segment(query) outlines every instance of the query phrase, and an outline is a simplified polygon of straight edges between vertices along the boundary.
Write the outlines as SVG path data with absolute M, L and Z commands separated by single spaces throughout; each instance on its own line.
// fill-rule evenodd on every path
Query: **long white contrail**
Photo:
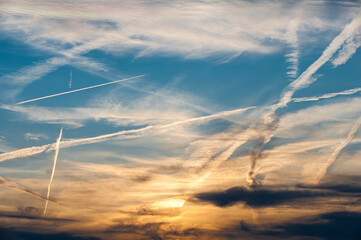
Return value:
M 24 101 L 17 103 L 18 104 L 22 104 L 30 102 L 32 102 L 40 100 L 54 97 L 71 93 L 82 91 L 90 89 L 95 88 L 112 84 L 129 80 L 142 77 L 146 75 L 143 75 L 145 74 L 133 77 L 123 79 L 114 81 L 101 84 L 87 87 L 74 90 L 64 92 L 55 94 L 42 97 L 37 98 Z
M 129 130 L 125 130 L 109 134 L 102 135 L 94 137 L 62 141 L 59 143 L 61 148 L 65 148 L 75 146 L 100 142 L 106 141 L 114 138 L 123 139 L 139 137 L 150 134 L 160 132 L 163 130 L 181 125 L 194 124 L 198 124 L 203 123 L 219 118 L 225 118 L 232 115 L 243 112 L 256 107 L 252 107 L 242 108 L 229 111 L 223 111 L 215 114 L 173 122 L 173 123 L 162 125 L 153 125 L 138 129 Z M 0 162 L 6 161 L 12 159 L 23 157 L 27 157 L 51 150 L 56 149 L 56 144 L 49 144 L 41 146 L 26 148 L 10 152 L 0 154 Z
M 48 186 L 47 197 L 46 201 L 43 215 L 45 216 L 47 209 L 48 204 L 48 200 L 50 196 L 51 185 L 54 177 L 56 165 L 57 159 L 58 158 L 60 142 L 62 137 L 62 131 L 63 129 L 61 128 L 59 136 L 56 143 L 55 150 L 54 158 L 53 162 L 53 166 L 51 175 L 50 180 Z
M 314 184 L 318 184 L 322 178 L 326 175 L 328 168 L 334 163 L 342 149 L 346 147 L 352 140 L 361 125 L 361 117 L 359 117 L 352 127 L 348 134 L 347 138 L 342 141 L 340 145 L 336 148 L 330 156 L 327 161 L 322 167 L 316 175 L 314 179 Z
M 356 93 L 361 92 L 361 88 L 353 88 L 355 89 L 351 89 L 335 93 L 329 93 L 319 96 L 309 97 L 297 98 L 293 98 L 292 101 L 295 102 L 300 102 L 313 101 L 317 101 L 321 99 L 326 99 L 338 96 L 345 95 L 351 95 Z

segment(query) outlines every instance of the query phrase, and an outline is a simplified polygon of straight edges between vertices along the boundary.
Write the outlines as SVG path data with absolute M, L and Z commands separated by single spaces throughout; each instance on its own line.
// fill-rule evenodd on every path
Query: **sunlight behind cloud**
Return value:
M 152 203 L 152 207 L 159 208 L 180 208 L 184 206 L 185 200 L 179 199 L 169 199 L 165 200 L 159 201 L 153 204 Z

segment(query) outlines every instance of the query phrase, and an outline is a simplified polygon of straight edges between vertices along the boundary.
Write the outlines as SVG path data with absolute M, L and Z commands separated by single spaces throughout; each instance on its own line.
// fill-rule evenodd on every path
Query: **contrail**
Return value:
M 71 88 L 72 84 L 72 70 L 70 70 L 70 77 L 69 84 L 69 88 Z
M 297 98 L 293 98 L 292 101 L 295 102 L 315 101 L 317 101 L 321 99 L 326 99 L 342 95 L 351 95 L 357 93 L 361 91 L 361 88 L 353 88 L 355 89 L 351 89 L 340 92 L 334 93 L 329 93 L 319 96 L 309 97 Z
M 231 146 L 214 159 L 205 167 L 204 171 L 206 171 L 206 173 L 200 176 L 196 182 L 193 183 L 199 183 L 204 181 L 207 177 L 213 173 L 213 171 L 217 169 L 222 163 L 229 159 L 236 150 L 250 139 L 249 136 L 248 137 L 246 133 L 240 136 Z
M 17 185 L 19 184 L 13 183 L 12 184 L 5 178 L 0 176 L 0 185 L 4 186 L 8 188 L 16 190 L 30 194 L 38 198 L 46 200 L 54 201 L 54 200 L 46 198 L 46 197 L 42 195 L 24 187 Z
M 61 148 L 65 148 L 70 147 L 81 145 L 101 142 L 109 140 L 116 137 L 119 139 L 126 139 L 139 137 L 150 134 L 160 132 L 163 130 L 180 125 L 194 124 L 207 122 L 219 118 L 225 118 L 228 116 L 242 112 L 251 109 L 256 108 L 252 106 L 253 107 L 242 108 L 229 111 L 224 111 L 211 115 L 188 119 L 174 122 L 169 124 L 161 125 L 153 125 L 138 129 L 129 130 L 125 130 L 109 134 L 102 135 L 94 137 L 61 141 L 59 144 Z M 34 155 L 51 150 L 56 149 L 56 144 L 46 144 L 46 145 L 21 149 L 14 151 L 0 154 L 0 162 L 21 157 L 26 157 Z
M 333 55 L 341 48 L 346 41 L 353 38 L 355 34 L 361 26 L 361 16 L 357 16 L 348 24 L 344 28 L 341 33 L 332 40 L 332 41 L 322 53 L 320 57 L 313 63 L 295 80 L 288 85 L 284 90 L 280 98 L 278 103 L 272 106 L 272 111 L 265 115 L 264 120 L 264 125 L 267 126 L 269 122 L 276 120 L 272 117 L 276 112 L 280 108 L 286 107 L 288 103 L 292 101 L 292 97 L 296 91 L 307 87 L 318 79 L 312 77 L 326 62 L 330 60 Z M 251 184 L 255 182 L 250 179 L 251 175 L 255 175 L 254 171 L 257 157 L 252 159 L 252 151 L 251 156 L 252 162 L 247 176 L 251 181 L 248 182 Z M 276 127 L 267 134 L 261 142 L 263 142 L 262 146 L 257 148 L 257 150 L 262 150 L 263 146 L 273 137 L 273 132 L 278 128 Z
M 62 135 L 62 131 L 63 129 L 61 128 L 59 136 L 56 143 L 53 164 L 52 172 L 48 186 L 47 196 L 47 200 L 46 201 L 43 215 L 45 216 L 47 209 L 48 204 L 48 200 L 50 196 L 51 184 L 53 180 L 55 172 L 56 164 L 58 156 L 60 143 Z
M 291 49 L 290 53 L 289 53 L 285 55 L 286 59 L 286 61 L 290 63 L 290 66 L 287 67 L 288 70 L 287 75 L 293 79 L 297 77 L 298 72 L 299 56 L 299 47 L 297 31 L 298 29 L 299 21 L 297 18 L 296 20 L 292 20 L 289 24 L 289 28 L 286 34 L 286 40 L 289 45 Z
M 292 97 L 296 91 L 308 86 L 316 80 L 316 78 L 312 78 L 313 74 L 327 62 L 342 46 L 347 40 L 353 38 L 354 32 L 360 28 L 361 24 L 361 15 L 352 20 L 349 24 L 347 24 L 341 33 L 333 39 L 333 40 L 323 52 L 321 56 L 302 73 L 297 79 L 287 86 L 285 90 L 280 99 L 279 103 L 275 106 L 274 111 L 282 107 L 285 107 L 291 100 L 292 102 Z
M 343 64 L 347 62 L 349 58 L 350 58 L 354 55 L 356 51 L 361 45 L 361 30 L 359 30 L 358 34 L 354 34 L 356 35 L 352 38 L 350 38 L 338 53 L 338 56 L 332 60 L 332 64 L 336 67 Z
M 119 82 L 126 81 L 128 80 L 137 78 L 145 76 L 144 74 L 142 75 L 141 75 L 133 77 L 123 79 L 114 81 L 101 84 L 93 86 L 91 86 L 74 90 L 64 92 L 55 94 L 42 97 L 37 98 L 24 101 L 17 103 L 18 104 L 22 104 L 26 103 L 40 100 L 54 97 L 67 94 L 81 91 L 90 89 L 95 88 L 112 84 Z
M 352 127 L 348 134 L 347 138 L 342 141 L 341 143 L 334 151 L 330 156 L 327 161 L 319 171 L 314 180 L 314 184 L 318 184 L 322 178 L 326 175 L 328 169 L 334 162 L 337 158 L 339 154 L 342 150 L 345 147 L 350 143 L 361 125 L 361 117 L 359 117 Z
M 257 144 L 250 151 L 250 156 L 251 164 L 249 169 L 247 173 L 246 174 L 246 181 L 250 187 L 257 185 L 256 176 L 256 171 L 255 173 L 257 161 L 262 158 L 262 150 L 265 145 L 270 141 L 273 136 L 276 129 L 278 128 L 279 118 L 276 114 L 269 114 L 269 115 L 265 117 L 264 121 L 262 126 L 258 128 L 255 128 L 254 132 L 261 132 L 257 138 Z

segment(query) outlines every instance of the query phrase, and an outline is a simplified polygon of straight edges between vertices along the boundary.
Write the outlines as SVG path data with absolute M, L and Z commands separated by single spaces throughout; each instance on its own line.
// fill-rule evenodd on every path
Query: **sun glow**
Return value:
M 183 207 L 185 200 L 179 199 L 166 199 L 168 200 L 160 201 L 159 201 L 153 204 L 152 206 L 156 208 L 179 208 Z

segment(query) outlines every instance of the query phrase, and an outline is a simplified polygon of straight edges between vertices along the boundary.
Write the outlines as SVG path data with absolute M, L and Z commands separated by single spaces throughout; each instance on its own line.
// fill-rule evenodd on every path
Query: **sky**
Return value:
M 57 240 L 174 239 L 361 239 L 361 161 L 361 87 L 360 82 L 361 66 L 361 1 L 324 1 L 320 0 L 286 1 L 164 1 L 67 0 L 61 1 L 37 0 L 1 0 L 0 8 L 0 238 L 6 240 L 53 239 Z

